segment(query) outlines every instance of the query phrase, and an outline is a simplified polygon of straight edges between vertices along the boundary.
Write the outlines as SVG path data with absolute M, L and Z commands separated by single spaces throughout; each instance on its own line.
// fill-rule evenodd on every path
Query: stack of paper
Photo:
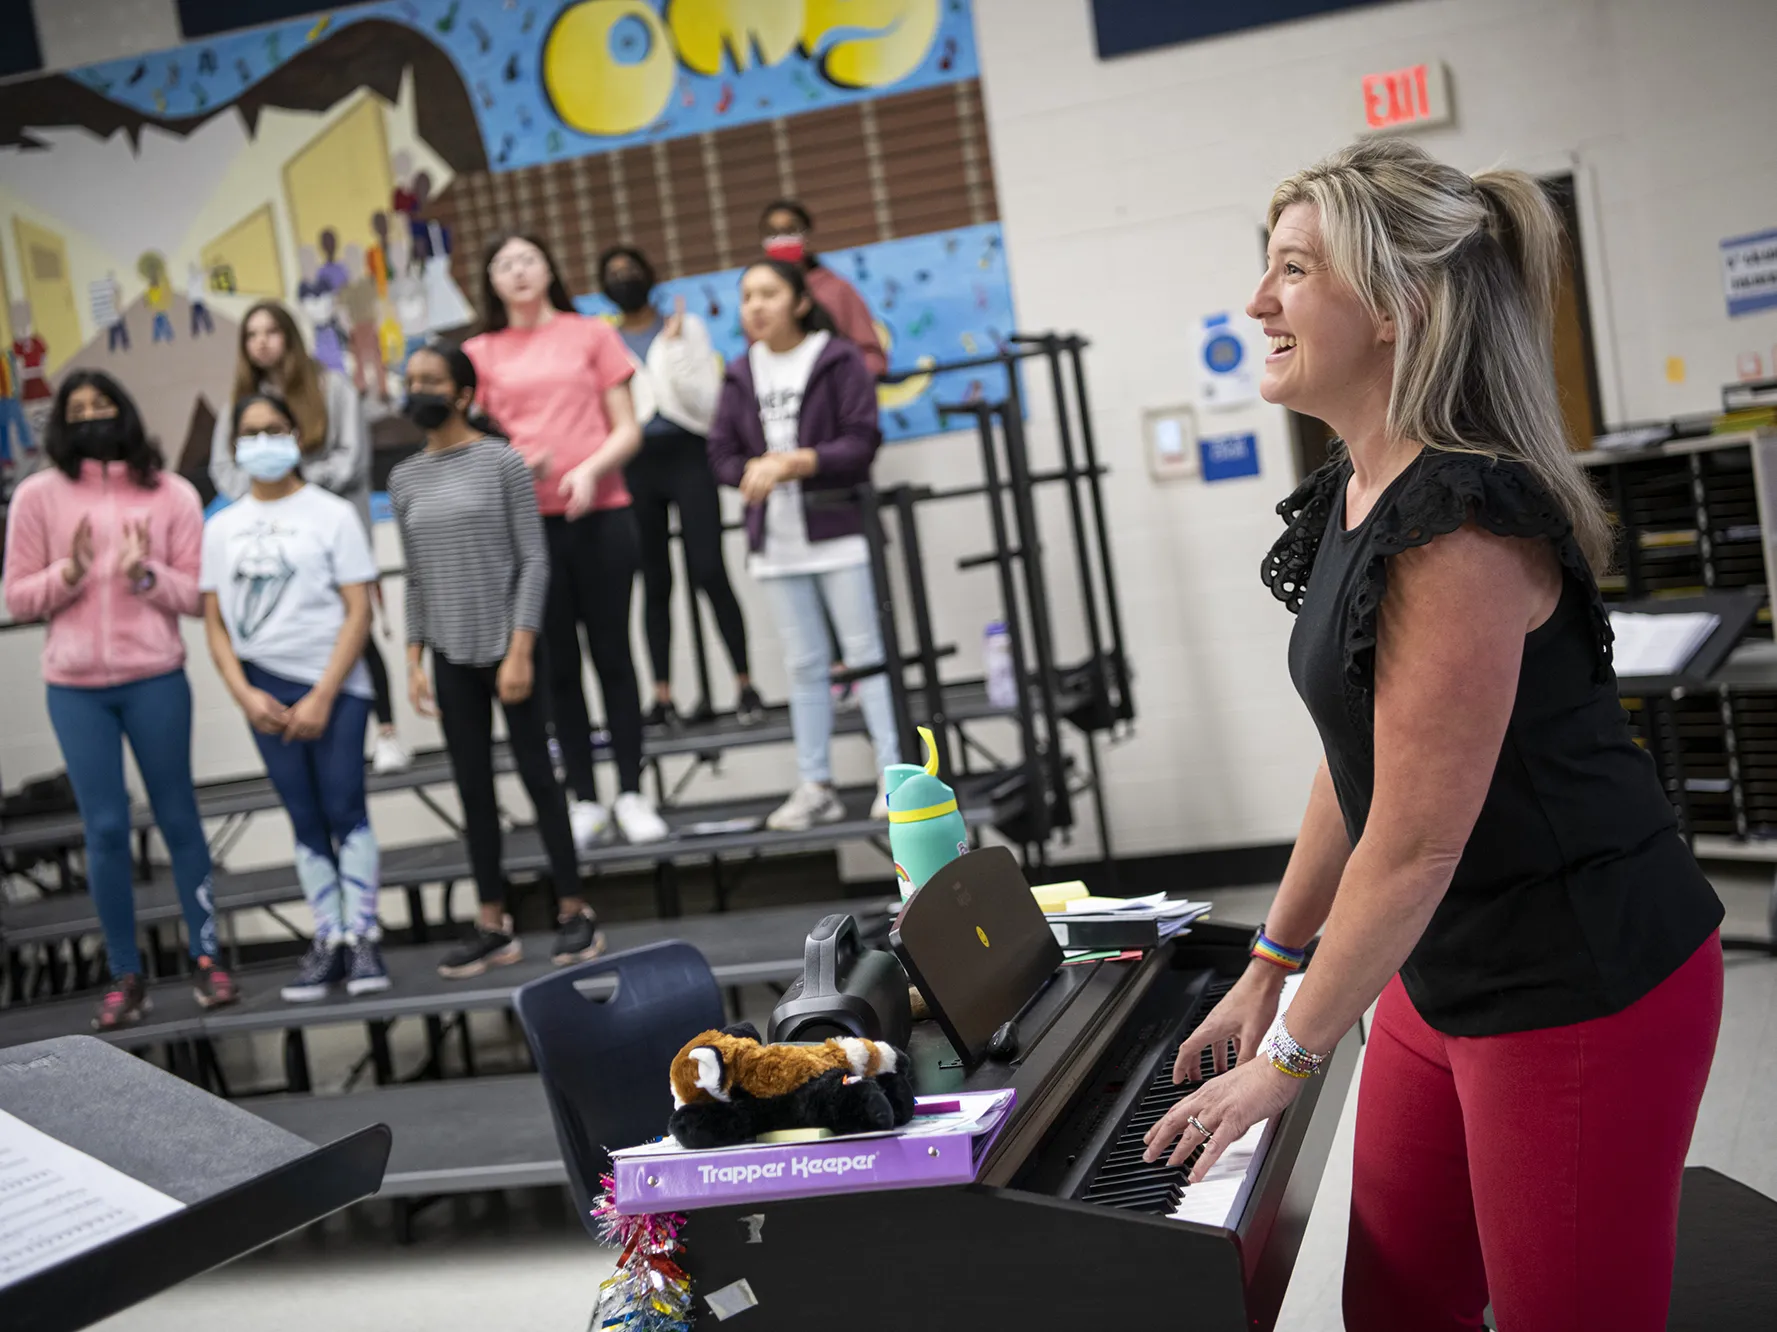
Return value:
M 1124 899 L 1086 897 L 1070 901 L 1062 911 L 1045 913 L 1054 934 L 1065 950 L 1117 950 L 1151 948 L 1184 931 L 1210 910 L 1210 903 L 1168 898 L 1164 892 L 1143 897 Z
M 1619 677 L 1668 676 L 1680 673 L 1720 624 L 1719 616 L 1708 612 L 1680 612 L 1657 614 L 1611 612 L 1610 623 L 1615 639 L 1613 654 L 1615 670 Z

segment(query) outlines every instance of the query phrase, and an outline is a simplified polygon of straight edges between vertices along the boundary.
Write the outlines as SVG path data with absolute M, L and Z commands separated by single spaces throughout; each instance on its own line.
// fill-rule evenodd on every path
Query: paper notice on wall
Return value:
M 183 1209 L 181 1203 L 46 1134 L 4 1111 L 0 1111 L 0 1289 Z
M 1777 306 L 1777 229 L 1724 240 L 1720 243 L 1722 275 L 1728 314 L 1734 317 Z
M 1199 367 L 1200 398 L 1205 409 L 1218 410 L 1248 405 L 1258 399 L 1258 375 L 1254 360 L 1239 330 L 1226 312 L 1205 317 L 1202 322 Z

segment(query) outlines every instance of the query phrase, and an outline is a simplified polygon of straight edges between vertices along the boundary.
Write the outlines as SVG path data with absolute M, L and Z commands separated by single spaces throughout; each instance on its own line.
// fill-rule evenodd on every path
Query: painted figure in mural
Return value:
M 531 476 L 518 454 L 470 415 L 478 384 L 474 365 L 461 349 L 433 343 L 407 358 L 405 416 L 425 433 L 426 447 L 392 469 L 388 488 L 407 563 L 406 626 L 409 697 L 418 715 L 439 718 L 464 814 L 464 831 L 480 904 L 476 926 L 463 944 L 443 957 L 439 970 L 446 978 L 468 978 L 521 959 L 522 947 L 505 912 L 501 828 L 494 784 L 492 710 L 496 698 L 504 715 L 510 750 L 534 808 L 557 902 L 558 930 L 550 955 L 558 966 L 593 957 L 606 947 L 596 916 L 580 893 L 580 876 L 566 794 L 556 778 L 549 745 L 547 696 L 537 690 L 536 669 L 551 565 Z M 431 679 L 424 663 L 431 651 Z
M 371 230 L 378 240 L 365 251 L 365 267 L 375 282 L 378 299 L 386 299 L 388 295 L 390 230 L 387 213 L 378 209 L 370 218 Z
M 209 291 L 206 272 L 198 262 L 188 262 L 187 273 L 186 294 L 190 312 L 190 336 L 194 339 L 204 333 L 214 333 L 213 318 L 208 308 Z
M 838 334 L 857 346 L 873 378 L 885 374 L 888 364 L 869 308 L 852 283 L 821 263 L 812 243 L 814 228 L 813 216 L 805 206 L 794 199 L 781 199 L 768 204 L 761 214 L 761 242 L 767 256 L 798 265 L 803 269 L 812 298 L 828 312 Z
M 93 1020 L 96 1030 L 108 1032 L 139 1022 L 147 1000 L 135 929 L 130 801 L 122 755 L 126 737 L 170 857 L 193 960 L 196 999 L 204 1008 L 236 1001 L 237 985 L 221 966 L 211 893 L 211 860 L 193 788 L 191 769 L 192 700 L 178 620 L 199 611 L 198 576 L 203 517 L 198 493 L 184 478 L 163 471 L 161 453 L 146 435 L 136 405 L 114 379 L 96 370 L 77 370 L 64 377 L 43 442 L 49 465 L 20 484 L 9 508 L 4 566 L 4 600 L 16 620 L 48 622 L 42 662 L 48 709 L 83 822 L 88 888 L 102 926 L 112 983 Z
M 744 726 L 764 719 L 763 703 L 750 681 L 745 624 L 723 561 L 719 496 L 708 462 L 706 440 L 721 386 L 721 368 L 705 324 L 679 297 L 671 315 L 665 316 L 650 302 L 656 275 L 644 253 L 621 245 L 605 252 L 599 265 L 601 287 L 622 313 L 617 328 L 635 371 L 629 385 L 644 435 L 641 449 L 624 469 L 639 530 L 646 633 L 656 700 L 645 722 L 675 730 L 681 725 L 673 700 L 671 673 L 671 515 L 676 506 L 686 568 L 695 594 L 701 592 L 710 606 L 736 677 L 736 715 Z M 712 711 L 706 698 L 693 713 L 694 719 Z
M 19 396 L 20 388 L 15 358 L 9 348 L 0 348 L 0 503 L 9 495 L 13 478 L 29 470 L 35 459 L 35 442 Z
M 380 854 L 366 808 L 363 744 L 375 692 L 364 660 L 371 619 L 369 590 L 377 579 L 377 567 L 364 526 L 349 502 L 305 481 L 301 470 L 302 440 L 294 409 L 280 397 L 257 393 L 237 400 L 230 422 L 234 462 L 250 479 L 249 492 L 205 524 L 200 577 L 208 644 L 219 675 L 247 719 L 269 776 L 292 822 L 296 875 L 315 920 L 310 948 L 281 996 L 287 1002 L 319 1001 L 341 984 L 352 996 L 384 990 L 391 984 L 379 948 Z
M 409 236 L 403 228 L 391 232 L 390 246 L 391 272 L 389 287 L 390 313 L 399 336 L 392 352 L 384 349 L 387 363 L 404 366 L 407 357 L 426 341 L 431 327 L 427 295 L 422 266 L 413 254 Z
M 150 251 L 140 255 L 137 267 L 138 274 L 145 284 L 144 301 L 152 315 L 151 342 L 174 341 L 174 331 L 171 319 L 172 295 L 165 259 L 158 252 Z
M 364 252 L 354 244 L 344 247 L 344 268 L 350 276 L 340 294 L 340 304 L 345 312 L 353 358 L 353 377 L 359 395 L 373 395 L 380 401 L 387 402 L 388 396 L 379 337 L 379 303 L 375 276 L 366 269 Z
M 641 792 L 642 710 L 630 646 L 630 611 L 639 558 L 636 522 L 622 472 L 642 442 L 628 383 L 633 371 L 622 342 L 608 322 L 577 314 L 547 250 L 535 237 L 506 233 L 487 246 L 482 269 L 482 331 L 463 344 L 478 373 L 480 402 L 506 431 L 532 472 L 551 558 L 545 638 L 557 736 L 573 799 L 570 812 L 578 842 L 589 847 L 604 834 L 608 816 L 597 800 L 589 719 L 582 684 L 579 631 L 583 627 L 603 701 L 620 788 L 612 811 L 624 836 L 633 843 L 658 841 L 668 832 L 652 802 Z
M 856 346 L 832 333 L 830 317 L 813 298 L 801 264 L 769 258 L 755 262 L 741 276 L 741 312 L 750 345 L 747 354 L 729 362 L 707 448 L 716 480 L 737 488 L 745 501 L 750 571 L 765 590 L 784 645 L 800 785 L 766 821 L 773 830 L 800 830 L 846 818 L 846 808 L 833 788 L 829 752 L 835 702 L 829 686 L 829 618 L 837 634 L 844 664 L 853 671 L 881 667 L 884 657 L 872 571 L 855 489 L 868 481 L 880 440 L 873 378 Z M 861 679 L 855 689 L 881 772 L 901 759 L 888 678 L 880 672 Z M 887 818 L 886 799 L 880 787 L 870 815 Z
M 322 279 L 320 260 L 313 246 L 301 246 L 298 252 L 299 267 L 298 304 L 314 331 L 314 358 L 329 370 L 343 373 L 345 366 L 342 341 L 336 319 L 336 304 L 333 289 Z
M 304 479 L 351 502 L 368 539 L 374 544 L 369 503 L 372 460 L 361 400 L 344 373 L 323 365 L 305 350 L 295 320 L 283 306 L 266 300 L 250 308 L 242 321 L 233 385 L 234 401 L 269 392 L 290 404 L 305 449 L 300 469 Z M 386 666 L 373 636 L 366 639 L 364 656 L 373 687 L 373 704 L 379 727 L 372 763 L 377 772 L 401 771 L 412 760 L 396 736 Z M 233 501 L 248 493 L 252 479 L 235 460 L 232 414 L 219 420 L 213 435 L 209 474 L 218 494 Z M 380 606 L 380 592 L 373 586 L 372 596 Z
M 340 262 L 338 236 L 332 228 L 325 228 L 318 235 L 318 244 L 323 261 L 318 273 L 318 280 L 334 293 L 341 293 L 350 279 L 351 275 L 345 265 Z
M 36 332 L 30 303 L 16 300 L 9 308 L 14 338 L 11 348 L 18 380 L 18 395 L 34 438 L 44 440 L 51 415 L 55 394 L 47 378 L 45 367 L 48 349 L 42 337 Z
M 121 349 L 126 352 L 131 349 L 121 289 L 113 269 L 89 284 L 89 302 L 94 325 L 106 332 L 108 354 Z

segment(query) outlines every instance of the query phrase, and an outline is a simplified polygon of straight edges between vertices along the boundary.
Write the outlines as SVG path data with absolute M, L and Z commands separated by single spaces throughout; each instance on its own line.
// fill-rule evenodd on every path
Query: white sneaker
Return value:
M 783 803 L 766 818 L 766 828 L 777 831 L 804 831 L 818 824 L 830 824 L 843 820 L 846 810 L 830 785 L 816 782 L 804 782 L 797 787 Z
M 584 853 L 597 846 L 609 828 L 609 817 L 604 807 L 595 801 L 569 799 L 568 810 L 573 838 L 577 849 Z
M 411 765 L 412 755 L 394 734 L 379 734 L 374 746 L 371 761 L 372 771 L 377 774 L 391 774 L 406 771 Z
M 613 807 L 613 814 L 625 840 L 632 845 L 652 843 L 667 839 L 670 830 L 649 798 L 637 792 L 627 792 L 619 795 Z
M 878 789 L 870 810 L 870 816 L 872 820 L 884 821 L 888 819 L 889 811 L 886 783 L 886 774 L 879 781 Z

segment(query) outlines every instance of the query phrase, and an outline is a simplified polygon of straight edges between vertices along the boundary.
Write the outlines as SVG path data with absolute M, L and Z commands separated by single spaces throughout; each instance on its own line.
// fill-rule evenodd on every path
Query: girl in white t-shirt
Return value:
M 880 442 L 874 380 L 855 346 L 830 334 L 831 322 L 810 296 L 800 266 L 764 259 L 743 273 L 741 317 L 752 346 L 729 364 L 707 445 L 713 474 L 745 498 L 750 572 L 762 582 L 785 644 L 800 785 L 766 821 L 775 830 L 797 830 L 842 820 L 848 812 L 833 788 L 829 752 L 833 713 L 825 613 L 836 628 L 845 667 L 854 671 L 877 669 L 857 682 L 857 694 L 880 770 L 901 760 L 895 723 L 858 489 L 869 482 L 871 464 Z M 888 810 L 880 787 L 870 815 L 885 818 Z
M 208 642 L 219 672 L 252 728 L 267 771 L 293 822 L 297 874 L 315 919 L 312 945 L 282 997 L 293 1002 L 320 1000 L 339 983 L 354 995 L 386 989 L 390 982 L 379 951 L 379 850 L 367 816 L 362 742 L 374 692 L 362 657 L 370 619 L 369 589 L 378 572 L 362 525 L 351 503 L 303 480 L 300 431 L 292 408 L 279 397 L 259 393 L 236 402 L 232 461 L 251 479 L 249 493 L 206 523 L 200 577 Z

